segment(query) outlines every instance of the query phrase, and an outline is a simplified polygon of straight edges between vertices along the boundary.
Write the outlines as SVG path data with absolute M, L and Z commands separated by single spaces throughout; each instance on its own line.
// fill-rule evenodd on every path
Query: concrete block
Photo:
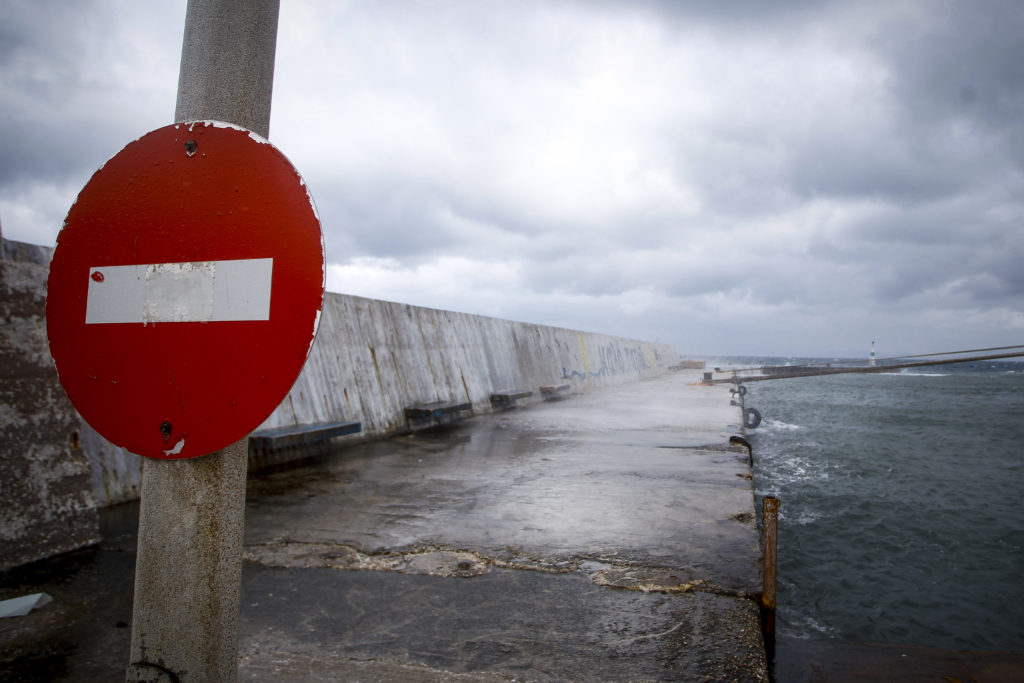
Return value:
M 45 326 L 45 299 L 47 267 L 34 262 L 0 261 L 0 381 L 0 499 L 0 570 L 85 546 L 99 541 L 97 512 L 91 488 L 89 463 L 82 448 L 82 423 L 59 384 L 48 350 Z M 8 250 L 6 240 L 4 252 L 12 255 L 17 250 Z

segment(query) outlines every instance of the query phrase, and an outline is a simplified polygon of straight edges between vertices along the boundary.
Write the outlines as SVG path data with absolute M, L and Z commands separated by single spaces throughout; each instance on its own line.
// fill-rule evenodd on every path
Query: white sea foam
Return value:
M 783 431 L 799 430 L 805 428 L 800 425 L 789 423 L 779 420 L 769 418 L 764 421 L 765 427 L 776 430 Z
M 813 631 L 827 635 L 833 635 L 837 633 L 837 629 L 821 624 L 809 616 L 804 619 L 804 625 Z
M 779 633 L 803 638 L 846 637 L 957 648 L 1021 650 L 1024 628 L 1015 608 L 1024 596 L 1018 576 L 1024 563 L 1019 484 L 1024 463 L 1020 458 L 1020 415 L 1024 413 L 1024 365 L 1018 367 L 916 368 L 901 373 L 757 384 L 753 390 L 760 411 L 782 417 L 768 418 L 749 436 L 754 447 L 756 495 L 773 494 L 780 499 L 779 550 L 786 566 L 779 576 Z M 933 585 L 956 585 L 958 590 L 935 600 Z M 961 615 L 984 613 L 985 628 Z M 927 378 L 944 378 L 932 387 Z M 990 586 L 1003 586 L 996 595 Z
M 801 639 L 814 639 L 822 637 L 833 638 L 840 632 L 836 629 L 822 624 L 809 615 L 798 613 L 789 613 L 785 617 L 780 629 L 789 636 Z
M 792 516 L 787 515 L 784 510 L 780 510 L 779 517 L 783 520 L 791 524 L 800 525 L 805 525 L 813 523 L 821 518 L 821 513 L 813 510 L 804 509 L 799 511 L 796 515 Z
M 765 465 L 771 469 L 771 480 L 776 486 L 787 487 L 796 483 L 827 480 L 829 476 L 828 472 L 815 461 L 798 457 L 786 457 L 788 458 L 773 459 L 772 463 Z

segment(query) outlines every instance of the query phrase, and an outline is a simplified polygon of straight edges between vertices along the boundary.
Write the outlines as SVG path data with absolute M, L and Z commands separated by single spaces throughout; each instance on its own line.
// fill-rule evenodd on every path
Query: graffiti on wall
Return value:
M 641 375 L 652 370 L 652 366 L 660 368 L 664 366 L 660 352 L 655 348 L 640 346 L 626 346 L 616 343 L 598 344 L 596 358 L 598 365 L 597 369 L 591 369 L 591 355 L 584 346 L 581 338 L 582 369 L 569 369 L 563 365 L 561 378 L 565 380 L 580 379 L 584 380 L 629 374 Z

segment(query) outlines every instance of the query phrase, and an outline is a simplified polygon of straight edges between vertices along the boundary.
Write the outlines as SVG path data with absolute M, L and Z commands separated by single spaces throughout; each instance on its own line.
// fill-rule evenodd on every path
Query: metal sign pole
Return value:
M 145 460 L 143 473 L 130 659 L 126 680 L 235 681 L 237 677 L 238 628 L 247 455 L 247 438 L 218 452 L 191 460 Z M 268 137 L 279 0 L 189 0 L 186 18 L 175 120 L 216 120 L 236 124 Z

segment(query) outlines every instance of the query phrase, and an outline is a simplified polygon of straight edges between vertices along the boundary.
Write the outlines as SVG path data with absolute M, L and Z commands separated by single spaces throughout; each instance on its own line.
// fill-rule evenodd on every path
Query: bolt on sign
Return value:
M 248 435 L 264 421 L 287 394 L 305 362 L 316 333 L 324 299 L 324 251 L 320 223 L 305 183 L 290 163 L 270 142 L 247 130 L 221 122 L 204 121 L 164 126 L 127 145 L 92 176 L 71 208 L 58 238 L 49 274 L 46 316 L 49 345 L 62 386 L 83 418 L 109 441 L 139 455 L 164 459 L 190 458 L 212 453 Z

